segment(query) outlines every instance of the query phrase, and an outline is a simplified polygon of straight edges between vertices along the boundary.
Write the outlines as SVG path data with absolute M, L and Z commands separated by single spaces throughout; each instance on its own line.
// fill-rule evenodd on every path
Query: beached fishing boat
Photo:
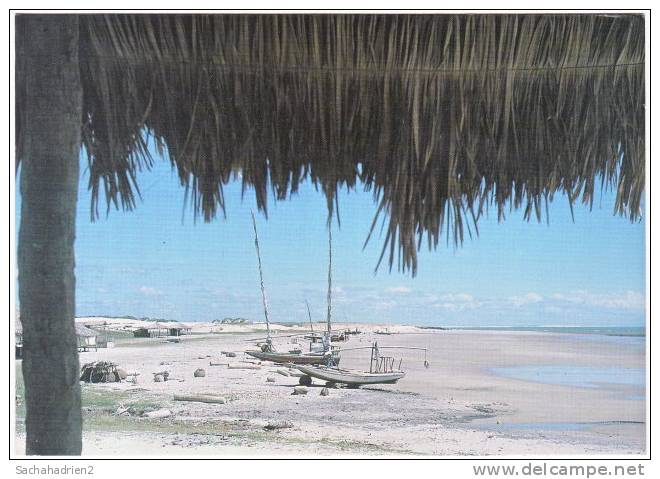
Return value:
M 293 352 L 281 353 L 274 351 L 246 351 L 247 354 L 263 361 L 271 361 L 276 363 L 285 364 L 289 363 L 305 365 L 305 364 L 314 365 L 326 364 L 330 359 L 325 354 L 315 353 L 311 353 Z
M 257 254 L 263 304 L 267 330 L 267 336 L 260 350 L 248 350 L 244 352 L 251 356 L 264 361 L 271 361 L 277 363 L 307 364 L 312 365 L 331 364 L 338 365 L 340 360 L 339 349 L 332 346 L 332 335 L 330 323 L 330 312 L 331 282 L 330 278 L 331 258 L 329 268 L 328 279 L 329 283 L 328 290 L 328 308 L 327 331 L 323 334 L 317 336 L 312 330 L 312 336 L 319 339 L 319 342 L 313 341 L 310 345 L 310 352 L 304 352 L 300 351 L 278 352 L 274 347 L 270 327 L 268 304 L 265 291 L 256 223 L 254 213 L 252 213 L 252 219 L 255 237 L 255 246 Z M 308 307 L 308 314 L 311 322 L 311 314 Z
M 401 359 L 396 366 L 396 358 L 381 355 L 381 349 L 397 349 L 420 350 L 424 351 L 426 356 L 426 348 L 410 347 L 399 347 L 395 346 L 380 348 L 375 342 L 371 347 L 371 358 L 369 371 L 363 371 L 340 368 L 336 365 L 321 365 L 313 366 L 297 365 L 296 368 L 304 374 L 299 380 L 301 384 L 308 385 L 312 384 L 312 378 L 316 378 L 330 383 L 345 384 L 351 387 L 358 387 L 362 385 L 379 384 L 392 384 L 405 377 L 405 372 L 401 370 Z M 360 347 L 342 350 L 347 351 L 370 348 L 370 347 Z M 428 368 L 429 364 L 425 356 L 424 365 Z
M 362 372 L 355 370 L 343 369 L 336 367 L 330 367 L 323 365 L 313 367 L 302 365 L 297 365 L 296 368 L 308 376 L 332 383 L 345 384 L 352 386 L 356 386 L 372 384 L 390 384 L 395 383 L 405 376 L 405 372 L 401 371 L 381 372 L 383 373 Z

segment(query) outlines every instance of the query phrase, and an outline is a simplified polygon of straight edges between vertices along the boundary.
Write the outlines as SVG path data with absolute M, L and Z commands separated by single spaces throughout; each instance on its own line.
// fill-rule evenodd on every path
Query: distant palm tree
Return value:
M 79 154 L 81 145 L 88 151 L 93 218 L 98 215 L 98 197 L 102 186 L 107 205 L 132 210 L 138 190 L 136 172 L 152 166 L 150 140 L 161 156 L 166 151 L 196 210 L 209 222 L 224 205 L 223 186 L 239 173 L 245 187 L 254 187 L 259 208 L 266 211 L 268 186 L 283 200 L 307 178 L 324 191 L 331 216 L 336 208 L 336 189 L 364 183 L 379 203 L 372 231 L 380 214 L 389 218 L 381 257 L 415 275 L 418 250 L 424 240 L 434 249 L 443 235 L 456 244 L 476 230 L 478 217 L 493 203 L 501 218 L 509 206 L 541 219 L 543 207 L 557 192 L 591 203 L 596 180 L 617 190 L 616 212 L 639 219 L 645 175 L 644 18 L 639 15 L 59 15 L 30 14 L 16 16 L 16 148 L 21 167 L 22 204 L 18 259 L 21 313 L 25 332 L 27 454 L 78 454 L 81 450 L 80 396 L 74 323 L 75 303 L 74 246 Z

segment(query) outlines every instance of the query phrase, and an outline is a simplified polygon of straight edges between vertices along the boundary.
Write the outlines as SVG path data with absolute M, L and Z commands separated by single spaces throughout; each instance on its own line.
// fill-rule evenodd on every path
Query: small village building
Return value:
M 79 351 L 87 351 L 92 349 L 96 350 L 97 346 L 97 332 L 80 324 L 76 324 L 75 326 L 78 348 Z M 18 314 L 17 313 L 15 324 L 15 355 L 16 359 L 23 359 L 23 330 L 22 323 Z
M 97 350 L 98 346 L 96 341 L 98 334 L 97 332 L 81 324 L 76 324 L 75 327 L 78 344 L 78 348 L 79 352 L 88 351 L 92 349 Z
M 102 319 L 76 318 L 76 324 L 81 324 L 97 333 L 96 340 L 96 348 L 114 348 L 114 342 L 110 333 L 108 322 Z
M 22 359 L 23 355 L 23 329 L 19 314 L 17 312 L 15 323 L 15 359 Z
M 161 330 L 154 325 L 153 323 L 148 326 L 143 326 L 133 331 L 133 335 L 137 338 L 156 338 L 161 336 Z
M 155 322 L 138 328 L 134 332 L 134 337 L 152 338 L 157 337 L 178 336 L 190 334 L 192 328 L 177 322 Z
M 96 339 L 96 344 L 98 348 L 113 348 L 115 345 L 114 341 L 109 337 L 107 333 L 101 332 L 100 332 Z
M 148 338 L 159 337 L 163 337 L 168 336 L 169 333 L 168 328 L 166 323 L 156 322 L 152 322 L 145 325 L 134 330 L 134 337 Z
M 190 334 L 191 328 L 183 324 L 176 322 L 166 323 L 168 330 L 168 336 L 178 336 Z

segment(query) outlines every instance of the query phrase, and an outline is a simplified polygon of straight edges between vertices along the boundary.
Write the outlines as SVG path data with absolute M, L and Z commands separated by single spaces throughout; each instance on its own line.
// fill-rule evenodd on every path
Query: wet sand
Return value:
M 430 331 L 411 327 L 389 328 L 400 334 L 376 335 L 377 326 L 359 325 L 363 333 L 342 344 L 344 348 L 368 346 L 375 340 L 381 345 L 427 347 L 430 367 L 425 369 L 423 351 L 388 351 L 401 359 L 407 376 L 396 384 L 364 387 L 359 389 L 330 389 L 328 397 L 319 395 L 323 384 L 315 380 L 307 395 L 291 395 L 298 378 L 279 375 L 280 366 L 265 362 L 253 370 L 208 365 L 210 361 L 240 366 L 251 359 L 241 352 L 254 347 L 246 339 L 261 336 L 245 327 L 231 327 L 218 334 L 194 334 L 175 344 L 159 339 L 130 340 L 115 347 L 81 354 L 81 363 L 102 359 L 113 361 L 129 372 L 139 372 L 138 383 L 83 384 L 84 421 L 84 456 L 122 456 L 193 455 L 206 456 L 421 455 L 453 456 L 458 455 L 633 455 L 646 453 L 645 389 L 634 381 L 626 384 L 604 382 L 579 385 L 547 384 L 543 376 L 524 380 L 498 374 L 496 368 L 534 367 L 575 368 L 616 368 L 633 370 L 644 369 L 644 342 L 570 334 L 500 331 Z M 184 393 L 211 393 L 225 396 L 227 404 L 209 404 L 173 401 L 173 395 Z M 369 369 L 369 349 L 343 352 L 341 367 Z M 115 413 L 127 406 L 145 409 L 168 408 L 173 416 L 161 420 Z M 24 452 L 24 435 L 19 416 L 15 450 L 18 455 Z M 178 381 L 153 382 L 153 373 L 164 370 Z M 286 338 L 276 341 L 279 350 L 287 350 L 295 346 Z M 193 378 L 194 369 L 205 368 L 206 377 Z M 237 351 L 236 357 L 225 357 L 220 351 Z M 268 431 L 264 426 L 288 426 Z M 206 331 L 199 325 L 195 333 Z

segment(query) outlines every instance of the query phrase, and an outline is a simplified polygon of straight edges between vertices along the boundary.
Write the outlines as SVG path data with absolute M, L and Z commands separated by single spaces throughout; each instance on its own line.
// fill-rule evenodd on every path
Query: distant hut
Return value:
M 176 322 L 154 322 L 138 328 L 134 332 L 134 337 L 151 338 L 155 337 L 178 336 L 190 334 L 191 328 L 183 324 Z
M 114 342 L 109 335 L 108 330 L 108 325 L 107 321 L 84 321 L 82 324 L 96 332 L 97 332 L 96 347 L 101 348 L 114 348 Z
M 15 323 L 15 359 L 22 359 L 23 355 L 23 330 L 22 323 L 20 319 L 20 316 L 17 312 Z
M 181 323 L 175 322 L 167 323 L 168 335 L 171 336 L 178 336 L 190 334 L 191 328 Z
M 168 325 L 166 323 L 154 322 L 138 328 L 134 332 L 134 337 L 147 338 L 160 337 L 167 336 L 169 333 Z
M 144 327 L 136 328 L 133 332 L 134 337 L 138 338 L 145 337 L 149 337 L 149 332 L 148 328 Z
M 96 344 L 98 348 L 113 348 L 115 345 L 114 341 L 109 337 L 107 333 L 103 333 L 105 334 L 98 335 L 96 340 Z
M 85 351 L 92 349 L 96 350 L 98 346 L 97 345 L 96 341 L 98 333 L 95 331 L 81 324 L 76 324 L 75 327 L 78 344 L 78 349 L 80 352 Z

